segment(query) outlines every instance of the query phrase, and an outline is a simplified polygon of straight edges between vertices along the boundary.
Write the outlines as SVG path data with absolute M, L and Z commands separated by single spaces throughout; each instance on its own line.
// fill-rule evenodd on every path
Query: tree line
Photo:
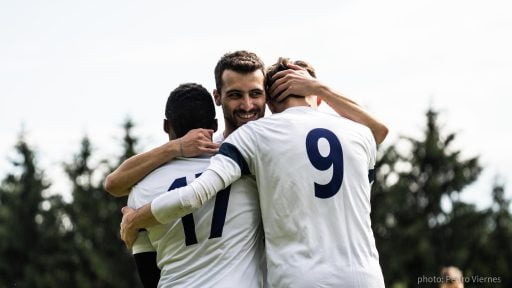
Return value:
M 372 224 L 387 287 L 438 287 L 434 277 L 430 283 L 418 283 L 420 278 L 439 276 L 440 267 L 453 265 L 459 267 L 468 281 L 473 281 L 471 276 L 497 278 L 499 282 L 492 282 L 487 278 L 477 283 L 467 282 L 466 286 L 483 287 L 512 287 L 512 215 L 510 211 L 510 199 L 505 199 L 505 183 L 494 183 L 487 192 L 492 195 L 492 206 L 480 211 L 475 205 L 460 201 L 460 193 L 477 179 L 482 170 L 478 156 L 464 160 L 453 144 L 456 134 L 442 132 L 434 109 L 426 112 L 426 124 L 421 138 L 403 137 L 399 141 L 406 141 L 411 149 L 399 151 L 393 143 L 379 151 L 376 179 L 372 189 Z M 128 119 L 123 125 L 122 153 L 116 160 L 108 159 L 92 163 L 93 150 L 90 138 L 84 137 L 72 160 L 62 166 L 72 184 L 72 200 L 69 204 L 59 195 L 48 196 L 46 192 L 51 185 L 42 168 L 38 166 L 34 151 L 21 135 L 14 148 L 18 157 L 12 161 L 12 170 L 1 178 L 0 190 L 0 287 L 141 287 L 132 257 L 119 238 L 120 208 L 126 204 L 126 198 L 113 198 L 103 190 L 102 181 L 95 181 L 98 176 L 102 179 L 123 161 L 136 153 L 137 137 L 132 133 L 134 123 Z

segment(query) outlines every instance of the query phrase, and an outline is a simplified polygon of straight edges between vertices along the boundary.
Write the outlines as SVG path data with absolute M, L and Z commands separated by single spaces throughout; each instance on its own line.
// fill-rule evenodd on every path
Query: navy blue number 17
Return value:
M 319 198 L 329 198 L 335 195 L 340 190 L 343 180 L 344 169 L 343 158 L 343 152 L 341 144 L 339 140 L 334 133 L 327 129 L 321 128 L 312 129 L 307 135 L 306 140 L 306 148 L 308 157 L 312 165 L 317 169 L 323 171 L 327 170 L 331 167 L 333 167 L 331 180 L 326 184 L 321 184 L 314 182 L 315 196 Z M 328 142 L 330 149 L 329 154 L 325 156 L 322 155 L 319 150 L 319 141 L 323 138 Z
M 214 208 L 211 229 L 209 239 L 221 237 L 224 227 L 228 204 L 231 185 L 217 193 Z M 186 246 L 192 245 L 198 243 L 195 230 L 195 225 L 194 218 L 192 213 L 186 215 L 181 218 L 184 230 L 185 238 L 185 242 Z M 178 188 L 183 187 L 187 185 L 186 177 L 182 177 L 174 180 L 170 187 L 169 187 L 168 191 Z M 202 174 L 195 174 L 196 178 Z

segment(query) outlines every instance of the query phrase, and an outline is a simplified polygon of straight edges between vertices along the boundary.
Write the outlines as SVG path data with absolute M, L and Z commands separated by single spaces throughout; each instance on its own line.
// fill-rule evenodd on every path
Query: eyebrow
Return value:
M 227 90 L 226 93 L 236 92 L 243 93 L 243 90 L 237 89 L 229 89 L 231 90 Z M 255 88 L 248 91 L 251 92 L 256 92 L 254 91 L 260 92 L 264 92 L 264 89 L 259 88 Z

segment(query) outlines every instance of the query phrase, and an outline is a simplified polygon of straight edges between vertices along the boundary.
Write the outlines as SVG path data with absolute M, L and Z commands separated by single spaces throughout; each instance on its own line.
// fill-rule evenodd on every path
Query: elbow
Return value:
M 113 172 L 106 177 L 104 182 L 103 185 L 104 190 L 114 197 L 119 197 L 126 196 L 128 193 L 123 189 L 121 189 L 115 179 L 115 176 L 113 176 Z
M 380 124 L 378 129 L 376 130 L 374 135 L 376 142 L 376 144 L 380 144 L 384 141 L 388 134 L 389 130 L 384 124 Z

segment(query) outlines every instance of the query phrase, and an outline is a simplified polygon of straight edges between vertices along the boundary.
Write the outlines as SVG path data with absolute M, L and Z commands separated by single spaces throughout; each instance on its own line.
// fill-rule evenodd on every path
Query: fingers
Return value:
M 294 70 L 300 70 L 307 71 L 306 69 L 302 67 L 291 63 L 287 63 L 287 67 Z
M 293 69 L 284 70 L 277 73 L 273 75 L 272 79 L 276 79 L 281 78 L 287 75 L 293 74 L 297 74 L 301 75 L 305 72 L 306 73 L 308 72 L 303 68 L 299 66 L 291 64 L 289 64 L 289 67 Z M 293 66 L 294 68 L 291 67 Z
M 287 89 L 276 98 L 275 99 L 276 102 L 280 102 L 284 100 L 290 95 L 293 93 L 289 90 L 291 89 Z
M 288 82 L 282 83 L 275 87 L 273 92 L 272 90 L 271 94 L 271 98 L 277 102 L 281 102 L 283 100 L 291 94 L 293 94 L 292 91 L 292 83 L 293 82 L 289 81 Z
M 202 154 L 215 154 L 219 152 L 219 149 L 211 148 L 202 148 L 201 150 Z
M 208 149 L 218 149 L 220 146 L 221 145 L 213 142 L 205 142 L 203 146 L 203 148 Z
M 288 79 L 286 77 L 282 77 L 282 78 L 277 79 L 272 85 L 270 89 L 270 94 L 272 98 L 273 98 L 279 95 L 279 93 L 280 93 L 287 88 L 287 86 L 283 86 L 283 84 L 287 84 L 288 83 Z
M 129 213 L 135 210 L 127 206 L 124 206 L 121 210 L 122 214 L 124 215 Z
M 213 136 L 214 132 L 214 130 L 210 129 L 203 129 L 209 134 L 207 135 L 211 138 Z
M 207 154 L 214 154 L 218 153 L 220 145 L 216 143 L 210 142 L 206 142 L 201 146 L 199 148 L 200 154 L 206 153 Z
M 284 71 L 277 72 L 277 73 L 273 75 L 272 79 L 274 80 L 282 78 L 287 75 L 295 72 L 293 71 L 295 70 L 282 70 Z
M 288 67 L 291 69 L 280 71 L 273 75 L 272 79 L 275 80 L 289 75 L 291 76 L 295 75 L 299 75 L 303 77 L 306 76 L 310 76 L 306 69 L 302 67 L 292 64 L 288 64 Z
M 197 129 L 193 129 L 198 131 L 196 132 L 198 137 L 203 138 L 209 140 L 211 140 L 213 135 L 214 131 L 210 129 L 206 129 L 201 128 Z
M 207 141 L 211 142 L 214 131 L 210 129 L 198 129 L 197 134 L 198 139 L 200 140 Z
M 285 99 L 289 95 L 294 93 L 290 92 L 287 96 L 282 95 L 283 91 L 289 90 L 293 83 L 309 78 L 305 69 L 297 65 L 289 64 L 298 69 L 296 70 L 287 70 L 281 71 L 275 74 L 272 79 L 276 80 L 270 88 L 270 96 L 279 102 Z
M 122 239 L 125 244 L 125 245 L 128 250 L 132 250 L 134 242 L 135 242 L 135 239 L 131 239 L 125 234 L 126 235 L 122 236 Z
M 214 131 L 215 130 L 210 129 L 196 128 L 198 129 L 193 129 L 191 130 L 184 136 L 182 138 L 190 140 L 191 139 L 198 138 L 202 138 L 211 139 L 213 135 Z
M 199 129 L 196 129 L 204 135 L 208 136 L 212 136 L 214 132 L 212 129 L 197 128 Z
M 123 242 L 124 242 L 126 247 L 130 250 L 131 250 L 135 241 L 137 237 L 137 231 L 133 231 L 126 227 L 125 226 L 123 222 L 121 222 L 120 229 L 120 237 Z
M 198 135 L 197 139 L 194 139 L 183 145 L 183 150 L 184 150 L 183 154 L 187 157 L 194 157 L 198 156 L 202 154 L 213 154 L 217 153 L 220 146 L 219 144 L 213 142 L 208 138 L 204 135 Z
M 131 250 L 135 241 L 135 239 L 131 239 L 129 236 L 125 236 L 127 237 L 125 241 L 124 239 L 125 244 L 127 248 L 127 249 Z

